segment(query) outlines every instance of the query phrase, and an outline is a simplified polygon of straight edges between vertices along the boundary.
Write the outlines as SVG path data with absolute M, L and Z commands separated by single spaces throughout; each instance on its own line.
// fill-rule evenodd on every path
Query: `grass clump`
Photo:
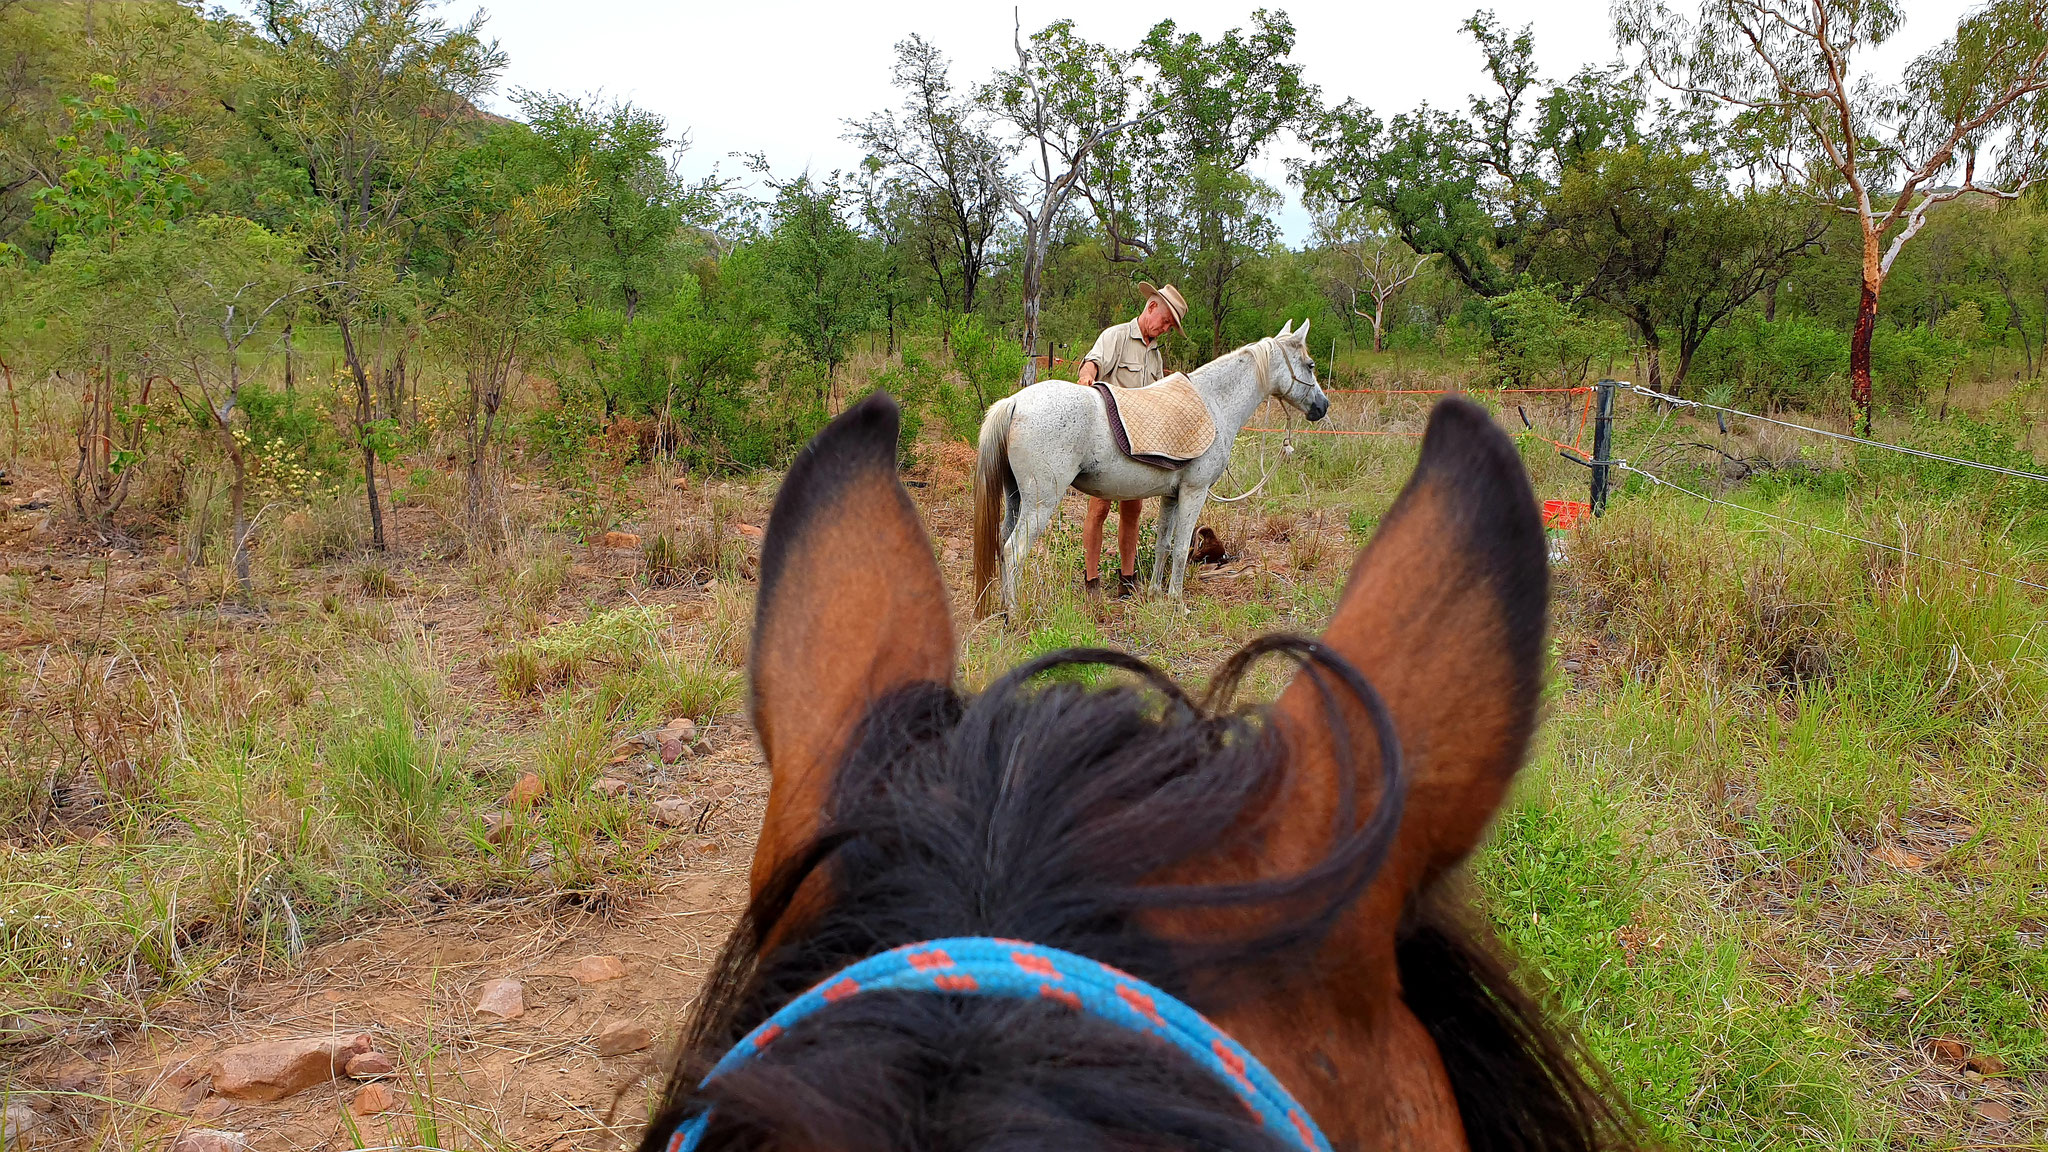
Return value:
M 497 657 L 495 664 L 500 689 L 508 696 L 528 695 L 572 682 L 594 666 L 623 663 L 631 659 L 660 656 L 659 637 L 669 624 L 660 610 L 637 606 L 594 612 L 584 620 L 551 626 L 521 641 Z

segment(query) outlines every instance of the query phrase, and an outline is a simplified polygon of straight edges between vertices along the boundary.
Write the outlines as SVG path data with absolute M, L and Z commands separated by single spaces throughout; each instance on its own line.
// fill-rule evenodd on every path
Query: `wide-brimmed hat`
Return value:
M 1181 328 L 1187 311 L 1187 304 L 1180 292 L 1173 285 L 1155 286 L 1148 282 L 1140 282 L 1138 289 L 1148 301 L 1154 298 L 1160 299 L 1167 307 L 1171 315 L 1175 328 Z

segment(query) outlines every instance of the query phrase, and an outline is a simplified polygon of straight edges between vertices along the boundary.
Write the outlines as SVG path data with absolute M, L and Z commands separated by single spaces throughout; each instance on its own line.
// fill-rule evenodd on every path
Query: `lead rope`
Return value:
M 1211 492 L 1210 499 L 1220 503 L 1231 504 L 1245 500 L 1261 491 L 1270 478 L 1262 439 L 1260 445 L 1260 479 L 1252 488 L 1234 497 L 1225 497 Z M 1282 454 L 1283 460 L 1291 458 L 1295 451 L 1292 439 L 1292 413 L 1289 405 L 1282 401 L 1280 408 L 1283 419 L 1283 441 Z M 1269 358 L 1271 350 L 1268 337 L 1253 355 L 1263 384 L 1270 376 Z M 1234 457 L 1226 466 L 1225 476 L 1233 475 Z M 1261 406 L 1272 401 L 1270 396 Z M 1292 376 L 1291 362 L 1289 369 Z

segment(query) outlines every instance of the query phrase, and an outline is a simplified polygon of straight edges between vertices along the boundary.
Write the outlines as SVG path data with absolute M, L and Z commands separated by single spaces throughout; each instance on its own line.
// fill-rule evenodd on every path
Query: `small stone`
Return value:
M 1968 1059 L 1965 1066 L 1968 1070 L 1987 1077 L 1998 1076 L 2005 1072 L 2006 1066 L 2000 1058 L 1987 1054 L 1977 1054 Z
M 478 1012 L 496 1016 L 507 1021 L 524 1015 L 523 985 L 519 981 L 507 978 L 491 981 L 484 985 L 474 1009 Z
M 507 807 L 515 809 L 529 808 L 543 797 L 545 789 L 537 773 L 525 772 L 508 792 L 504 800 Z
M 686 717 L 676 717 L 668 721 L 659 732 L 662 737 L 675 740 L 685 744 L 693 743 L 696 738 L 697 726 L 693 719 Z
M 644 1050 L 652 1044 L 652 1033 L 647 1027 L 625 1020 L 614 1020 L 606 1024 L 600 1031 L 596 1041 L 597 1053 L 603 1058 Z
M 662 739 L 658 745 L 658 754 L 663 762 L 672 764 L 678 761 L 685 753 L 685 747 L 682 742 L 672 739 Z
M 389 1074 L 396 1070 L 396 1064 L 389 1055 L 375 1049 L 351 1056 L 345 1066 L 344 1071 L 349 1077 L 359 1079 Z
M 603 537 L 601 542 L 604 547 L 614 549 L 638 549 L 641 545 L 641 539 L 637 534 L 619 531 L 609 531 Z
M 206 1121 L 218 1120 L 232 1109 L 232 1102 L 220 1097 L 211 1097 L 194 1106 L 190 1111 L 190 1115 L 195 1119 Z
M 1954 1062 L 1961 1062 L 1970 1056 L 1970 1046 L 1960 1041 L 1948 1038 L 1934 1038 L 1928 1042 L 1928 1047 L 1932 1055 L 1938 1059 Z
M 612 955 L 593 955 L 580 958 L 571 969 L 571 973 L 579 984 L 586 985 L 620 979 L 626 974 L 625 967 L 619 957 Z
M 654 822 L 663 826 L 674 827 L 690 823 L 692 818 L 690 800 L 675 797 L 655 801 L 651 807 L 651 811 Z
M 614 777 L 604 777 L 592 782 L 591 791 L 596 794 L 611 798 L 623 797 L 629 790 L 631 786 L 629 781 Z
M 213 1090 L 220 1095 L 235 1100 L 267 1102 L 282 1099 L 333 1079 L 353 1055 L 371 1050 L 371 1041 L 365 1034 L 349 1038 L 319 1037 L 263 1042 L 239 1046 L 222 1052 L 212 1064 Z
M 2011 1106 L 2002 1100 L 1982 1100 L 1975 1105 L 1976 1113 L 1986 1121 L 1995 1124 L 2009 1124 L 2014 1118 L 2015 1113 Z
M 764 530 L 757 526 L 743 522 L 737 522 L 734 526 L 740 535 L 752 539 L 761 539 L 764 535 Z
M 170 1152 L 247 1152 L 250 1147 L 246 1133 L 203 1128 L 189 1129 L 177 1136 L 170 1148 Z
M 1911 990 L 1903 986 L 1894 986 L 1890 991 L 1889 995 L 1893 1000 L 1902 1002 L 1911 1000 L 1915 997 Z
M 33 1108 L 25 1101 L 18 1099 L 11 1099 L 0 1110 L 0 1146 L 12 1148 L 37 1126 L 40 1118 Z
M 358 1117 L 367 1117 L 388 1111 L 396 1104 L 392 1093 L 382 1083 L 369 1083 L 358 1091 L 350 1105 L 351 1112 Z

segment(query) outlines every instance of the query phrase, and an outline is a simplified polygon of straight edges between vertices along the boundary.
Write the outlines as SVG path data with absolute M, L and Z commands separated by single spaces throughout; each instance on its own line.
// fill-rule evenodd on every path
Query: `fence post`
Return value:
M 1619 382 L 1611 379 L 1602 379 L 1595 384 L 1596 404 L 1589 502 L 1594 516 L 1603 515 L 1610 489 L 1610 471 L 1614 401 Z

